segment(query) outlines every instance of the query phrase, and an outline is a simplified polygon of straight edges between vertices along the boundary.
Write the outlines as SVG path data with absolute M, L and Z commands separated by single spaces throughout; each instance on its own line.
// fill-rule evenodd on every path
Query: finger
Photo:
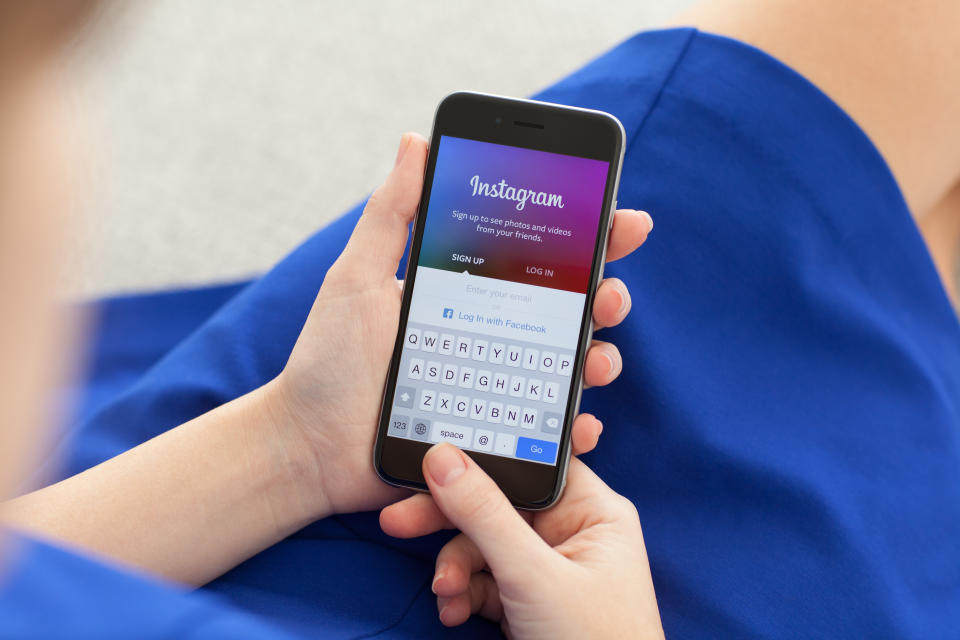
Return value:
M 464 534 L 459 534 L 447 543 L 438 554 L 432 590 L 436 595 L 444 597 L 451 597 L 464 592 L 468 589 L 471 575 L 486 568 L 486 562 L 478 547 Z
M 401 538 L 409 538 L 427 535 L 445 529 L 454 528 L 450 522 L 439 509 L 430 495 L 420 493 L 414 495 L 384 508 L 380 514 L 380 525 L 384 532 L 394 537 Z
M 648 212 L 625 209 L 615 211 L 613 223 L 609 236 L 606 258 L 608 262 L 616 260 L 628 255 L 641 246 L 653 228 L 653 221 Z
M 574 421 L 573 425 L 571 438 L 573 455 L 581 455 L 590 452 L 596 447 L 603 429 L 602 423 L 597 418 L 590 414 L 585 413 L 577 416 Z
M 343 253 L 344 260 L 350 262 L 355 270 L 354 275 L 365 275 L 376 278 L 394 277 L 406 244 L 409 225 L 415 216 L 421 193 L 428 147 L 427 141 L 416 133 L 407 133 L 402 137 L 395 165 L 382 185 L 371 195 Z
M 605 278 L 598 288 L 593 307 L 594 328 L 598 329 L 615 326 L 621 323 L 629 313 L 632 303 L 628 288 L 619 278 Z
M 439 509 L 430 494 L 415 494 L 407 498 L 384 508 L 380 515 L 380 524 L 383 531 L 389 535 L 399 538 L 412 538 L 431 534 L 441 530 L 454 529 L 453 525 Z M 532 513 L 524 512 L 520 514 L 528 524 L 532 521 Z
M 521 581 L 529 578 L 523 567 L 536 566 L 541 562 L 546 566 L 552 552 L 516 511 L 498 487 L 480 467 L 462 451 L 447 443 L 442 443 L 430 448 L 423 460 L 424 476 L 436 504 L 449 520 L 472 540 L 482 553 L 493 573 L 500 579 Z
M 616 493 L 597 476 L 579 458 L 573 457 L 569 463 L 566 488 L 561 498 L 553 508 L 538 513 L 535 529 L 545 542 L 552 547 L 562 543 L 580 531 L 600 523 L 617 521 L 637 512 L 630 501 Z
M 585 388 L 610 384 L 622 372 L 622 357 L 616 345 L 604 341 L 594 340 L 588 351 L 584 367 L 584 382 Z
M 467 621 L 471 615 L 476 614 L 494 621 L 499 621 L 503 615 L 503 610 L 499 595 L 498 587 L 493 577 L 488 573 L 481 572 L 471 576 L 467 590 L 451 598 L 438 598 L 439 618 L 445 626 L 457 626 Z

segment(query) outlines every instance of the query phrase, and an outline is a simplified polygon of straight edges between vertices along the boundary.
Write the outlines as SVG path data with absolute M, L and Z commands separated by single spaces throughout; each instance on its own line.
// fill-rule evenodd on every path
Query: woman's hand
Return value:
M 406 494 L 383 483 L 375 474 L 371 460 L 381 397 L 397 331 L 402 291 L 395 275 L 407 242 L 409 226 L 415 215 L 420 197 L 428 148 L 425 138 L 407 133 L 402 139 L 394 167 L 384 184 L 372 195 L 344 251 L 329 270 L 284 372 L 264 389 L 279 441 L 285 442 L 285 456 L 298 463 L 291 465 L 304 478 L 303 499 L 312 501 L 311 509 L 317 518 L 330 513 L 375 509 Z M 608 261 L 623 257 L 641 245 L 653 225 L 647 213 L 624 210 L 616 213 L 607 253 Z M 630 310 L 630 296 L 622 281 L 612 277 L 601 282 L 592 314 L 597 328 L 619 324 Z M 584 380 L 588 386 L 606 385 L 615 379 L 622 368 L 621 354 L 613 344 L 595 340 L 586 357 Z M 576 418 L 572 432 L 574 453 L 588 452 L 595 446 L 602 427 L 598 419 L 585 413 Z
M 571 459 L 566 490 L 558 503 L 547 511 L 520 515 L 495 484 L 468 456 L 448 443 L 434 446 L 424 458 L 423 470 L 431 495 L 419 494 L 385 508 L 380 519 L 385 532 L 403 538 L 423 535 L 453 526 L 463 531 L 444 546 L 437 559 L 433 590 L 437 595 L 440 619 L 447 627 L 462 624 L 474 613 L 499 622 L 506 636 L 514 638 L 663 638 L 663 634 L 638 515 L 632 503 L 610 489 L 578 459 Z

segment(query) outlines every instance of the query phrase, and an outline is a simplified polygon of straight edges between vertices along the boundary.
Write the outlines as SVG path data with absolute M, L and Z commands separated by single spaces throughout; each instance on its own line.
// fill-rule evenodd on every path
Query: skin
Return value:
M 474 613 L 499 622 L 504 633 L 510 638 L 663 638 L 663 633 L 638 515 L 633 503 L 611 490 L 577 458 L 572 459 L 568 474 L 568 486 L 560 501 L 551 510 L 522 514 L 516 511 L 492 481 L 468 456 L 448 443 L 433 446 L 423 460 L 424 475 L 431 491 L 389 506 L 380 513 L 383 530 L 398 537 L 420 536 L 450 526 L 463 531 L 444 546 L 438 556 L 432 589 L 437 596 L 440 620 L 447 626 L 461 625 Z
M 44 429 L 55 417 L 45 399 L 49 386 L 62 378 L 71 366 L 69 320 L 54 310 L 53 298 L 62 263 L 64 233 L 68 227 L 69 155 L 64 143 L 65 120 L 57 106 L 57 77 L 48 70 L 40 53 L 15 55 L 9 41 L 0 41 L 0 297 L 5 301 L 0 316 L 0 435 L 0 497 L 6 497 L 27 474 L 44 443 Z M 5 24 L 0 34 L 11 27 Z

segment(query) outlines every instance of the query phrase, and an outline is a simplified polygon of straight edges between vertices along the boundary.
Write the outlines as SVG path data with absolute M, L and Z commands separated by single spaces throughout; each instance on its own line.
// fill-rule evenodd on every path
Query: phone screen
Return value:
M 423 225 L 408 314 L 386 437 L 451 443 L 463 449 L 550 465 L 556 465 L 568 406 L 577 400 L 576 359 L 611 162 L 443 135 L 439 139 L 436 162 Z

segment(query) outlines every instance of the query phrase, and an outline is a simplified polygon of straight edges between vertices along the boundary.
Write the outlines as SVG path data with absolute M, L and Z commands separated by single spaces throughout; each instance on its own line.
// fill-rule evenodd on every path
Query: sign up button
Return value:
M 516 453 L 516 457 L 535 461 L 549 463 L 551 464 L 555 462 L 557 453 L 557 443 L 524 437 L 520 437 L 517 444 Z

